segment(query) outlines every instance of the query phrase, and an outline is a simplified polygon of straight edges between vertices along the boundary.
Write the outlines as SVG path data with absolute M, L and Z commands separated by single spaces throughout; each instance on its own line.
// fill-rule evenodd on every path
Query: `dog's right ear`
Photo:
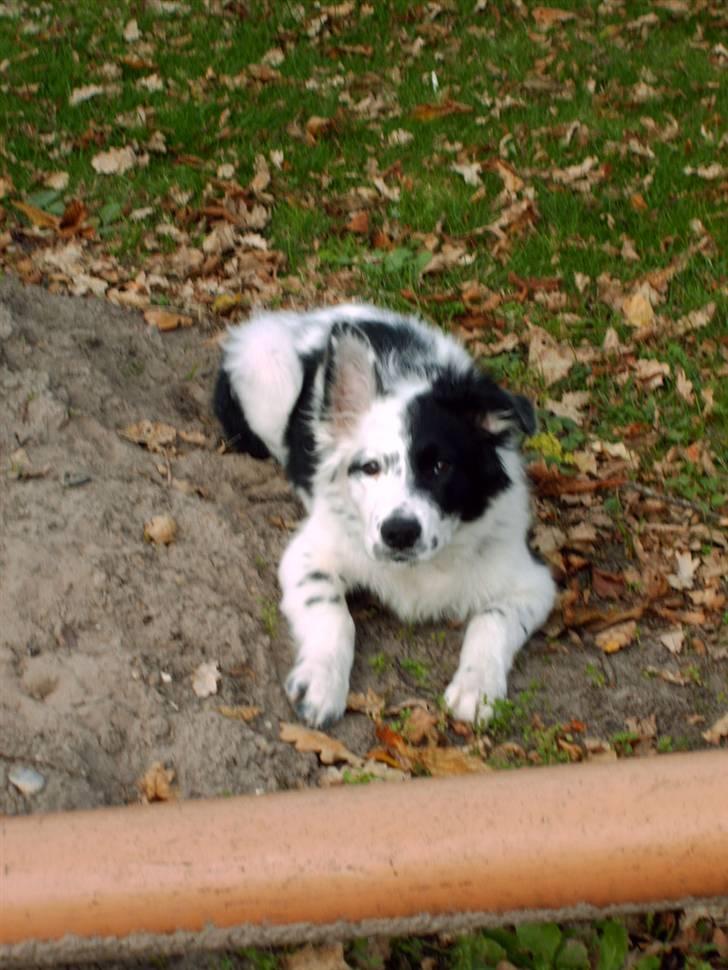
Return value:
M 333 325 L 325 357 L 324 374 L 323 415 L 329 419 L 337 436 L 351 431 L 361 416 L 370 406 L 382 387 L 374 351 L 365 333 L 354 325 L 342 322 Z

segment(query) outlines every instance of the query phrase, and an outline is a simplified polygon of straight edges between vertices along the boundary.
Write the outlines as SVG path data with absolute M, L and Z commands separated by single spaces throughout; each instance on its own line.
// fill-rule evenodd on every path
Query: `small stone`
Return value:
M 11 768 L 8 775 L 9 781 L 24 795 L 29 797 L 38 793 L 45 787 L 46 781 L 43 775 L 31 767 L 18 765 Z

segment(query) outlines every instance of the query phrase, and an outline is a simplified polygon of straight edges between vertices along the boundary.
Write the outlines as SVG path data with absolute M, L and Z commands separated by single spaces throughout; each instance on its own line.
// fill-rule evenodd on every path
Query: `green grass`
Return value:
M 539 688 L 538 684 L 532 683 L 527 690 L 522 691 L 512 699 L 496 699 L 493 703 L 493 716 L 488 726 L 488 733 L 498 742 L 510 737 L 528 730 L 537 699 Z
M 265 631 L 269 638 L 274 639 L 278 631 L 279 619 L 279 612 L 277 602 L 263 598 L 260 599 L 260 614 L 261 622 Z
M 416 659 L 404 657 L 399 661 L 399 665 L 412 679 L 418 685 L 423 686 L 429 681 L 430 673 L 426 664 Z
M 383 676 L 391 669 L 394 663 L 392 657 L 383 651 L 380 651 L 368 658 L 368 662 L 371 669 L 377 676 Z

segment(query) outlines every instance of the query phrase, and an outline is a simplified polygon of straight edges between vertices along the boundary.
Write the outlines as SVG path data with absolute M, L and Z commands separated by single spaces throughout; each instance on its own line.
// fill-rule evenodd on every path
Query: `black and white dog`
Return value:
M 370 590 L 404 620 L 446 617 L 469 621 L 457 671 L 445 693 L 446 705 L 458 720 L 486 722 L 492 715 L 491 701 L 506 696 L 508 674 L 517 651 L 551 611 L 555 590 L 549 571 L 528 550 L 529 496 L 517 443 L 518 431 L 533 433 L 536 419 L 530 402 L 506 391 L 478 370 L 466 351 L 452 338 L 414 318 L 363 305 L 350 304 L 306 312 L 264 312 L 229 331 L 215 394 L 215 409 L 231 445 L 259 459 L 272 455 L 285 469 L 310 514 L 284 553 L 279 571 L 283 611 L 291 626 L 297 654 L 285 688 L 301 717 L 316 727 L 339 718 L 345 710 L 356 633 L 345 593 L 355 587 Z

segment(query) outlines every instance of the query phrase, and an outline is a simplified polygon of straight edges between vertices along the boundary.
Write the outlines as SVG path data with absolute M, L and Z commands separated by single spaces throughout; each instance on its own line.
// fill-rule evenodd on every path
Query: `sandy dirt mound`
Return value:
M 209 407 L 218 354 L 213 335 L 194 330 L 162 335 L 134 315 L 99 301 L 54 296 L 7 279 L 0 281 L 0 381 L 4 418 L 0 426 L 0 458 L 3 470 L 0 512 L 0 811 L 8 813 L 86 807 L 138 800 L 137 780 L 154 761 L 173 768 L 181 798 L 261 791 L 315 784 L 319 769 L 314 755 L 302 755 L 278 740 L 279 721 L 294 719 L 280 684 L 292 659 L 285 624 L 278 618 L 276 568 L 283 548 L 302 511 L 273 464 L 217 451 L 218 433 Z M 624 728 L 624 717 L 656 715 L 659 732 L 700 744 L 700 728 L 689 721 L 696 710 L 710 720 L 721 681 L 718 666 L 696 661 L 703 686 L 674 686 L 644 677 L 644 667 L 664 661 L 664 648 L 644 637 L 639 650 L 604 658 L 598 650 L 535 640 L 522 655 L 511 682 L 512 693 L 536 681 L 540 685 L 538 709 L 553 720 L 583 718 L 592 734 L 607 736 Z M 443 624 L 410 629 L 367 601 L 352 604 L 359 623 L 359 647 L 351 685 L 358 691 L 371 686 L 396 701 L 416 693 L 433 698 L 444 689 L 456 665 L 462 632 Z M 143 419 L 171 424 L 181 435 L 164 451 L 155 453 L 120 436 L 119 430 Z M 333 733 L 361 754 L 375 742 L 371 724 L 364 715 L 349 714 Z M 165 547 L 143 541 L 143 523 L 158 514 L 171 514 L 178 526 L 176 541 Z M 218 661 L 221 674 L 217 695 L 201 698 L 192 689 L 192 675 L 202 662 Z M 23 766 L 41 773 L 45 787 L 30 797 L 21 794 L 9 776 Z M 250 724 L 221 715 L 220 705 L 260 707 Z M 584 676 L 589 662 L 603 670 L 603 684 Z M 426 677 L 412 680 L 411 670 L 426 670 Z
M 289 714 L 269 638 L 261 619 L 275 602 L 275 565 L 284 537 L 267 523 L 272 514 L 295 519 L 297 511 L 273 466 L 213 453 L 214 434 L 209 412 L 209 385 L 218 355 L 195 334 L 181 333 L 165 339 L 138 319 L 102 303 L 55 298 L 5 281 L 0 292 L 3 336 L 0 378 L 6 414 L 0 433 L 4 464 L 18 464 L 20 446 L 31 464 L 4 484 L 2 502 L 0 628 L 2 775 L 14 764 L 33 764 L 48 780 L 32 807 L 44 810 L 123 802 L 135 798 L 135 781 L 154 760 L 173 765 L 183 795 L 196 796 L 289 787 L 307 781 L 311 764 L 276 739 L 278 717 Z M 209 448 L 181 445 L 169 460 L 121 438 L 117 429 L 146 418 L 172 423 L 178 430 L 205 433 Z M 218 660 L 223 673 L 219 695 L 201 700 L 192 690 L 191 675 L 201 662 Z M 178 537 L 169 547 L 144 542 L 143 522 L 165 512 L 177 520 Z M 219 715 L 220 703 L 256 705 L 264 711 L 255 728 Z M 5 783 L 0 789 L 0 807 L 11 812 L 27 808 L 23 798 Z

